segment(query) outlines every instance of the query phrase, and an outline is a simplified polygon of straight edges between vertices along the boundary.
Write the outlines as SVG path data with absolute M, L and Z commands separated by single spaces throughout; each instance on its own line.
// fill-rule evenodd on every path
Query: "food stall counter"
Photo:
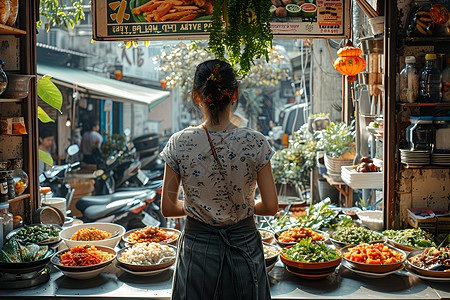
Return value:
M 279 260 L 269 274 L 273 299 L 383 299 L 387 300 L 406 299 L 450 299 L 450 287 L 447 282 L 439 283 L 429 283 L 404 270 L 395 273 L 382 278 L 373 278 L 363 277 L 349 270 L 341 265 L 333 274 L 321 280 L 310 280 L 302 279 L 288 272 Z M 49 281 L 38 286 L 24 289 L 10 290 L 0 290 L 0 297 L 24 299 L 28 298 L 39 299 L 66 299 L 78 297 L 85 299 L 103 298 L 112 299 L 170 299 L 173 271 L 173 267 L 157 275 L 148 277 L 138 276 L 124 272 L 113 263 L 106 268 L 99 276 L 88 280 L 77 280 L 66 277 L 58 270 L 51 265 L 51 273 Z

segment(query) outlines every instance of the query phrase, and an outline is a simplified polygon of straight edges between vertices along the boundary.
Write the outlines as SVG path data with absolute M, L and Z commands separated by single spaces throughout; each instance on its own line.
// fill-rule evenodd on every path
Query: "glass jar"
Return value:
M 6 171 L 8 172 L 6 176 L 7 177 L 8 189 L 8 198 L 9 200 L 14 199 L 16 195 L 15 194 L 15 182 L 13 176 L 14 172 L 15 171 L 11 170 Z
M 8 183 L 7 179 L 9 171 L 0 171 L 0 202 L 7 202 L 9 198 L 8 195 Z
M 412 124 L 407 128 L 406 139 L 409 142 L 411 150 L 432 150 L 433 146 L 433 117 L 429 116 L 411 117 L 410 118 Z
M 438 153 L 450 153 L 450 117 L 444 116 L 446 117 L 435 117 L 434 120 L 434 148 L 433 152 Z
M 425 59 L 425 67 L 421 73 L 420 82 L 420 100 L 427 103 L 434 102 L 441 102 L 442 98 L 442 75 L 438 68 L 436 64 L 436 60 L 437 58 L 436 54 L 426 54 Z
M 21 159 L 9 159 L 10 163 L 9 168 L 15 171 L 13 176 L 15 185 L 15 192 L 16 196 L 20 196 L 24 192 L 28 185 L 28 176 L 24 170 L 23 172 L 22 165 L 23 160 Z
M 405 59 L 406 67 L 400 72 L 400 102 L 407 103 L 413 103 L 417 100 L 419 92 L 419 76 L 418 71 L 415 65 L 416 61 L 415 56 L 407 56 Z
M 6 75 L 4 71 L 3 72 L 3 68 L 5 64 L 3 60 L 0 60 L 0 95 L 5 91 L 8 85 L 8 80 Z
M 416 0 L 412 2 L 406 25 L 406 36 L 426 36 L 433 35 L 436 25 L 434 22 L 430 21 L 431 19 L 430 15 L 431 5 L 430 1 L 424 0 Z
M 13 216 L 10 212 L 9 214 L 9 203 L 7 202 L 3 203 L 0 203 L 0 216 L 2 217 L 3 233 L 3 238 L 5 238 L 7 234 L 13 230 Z

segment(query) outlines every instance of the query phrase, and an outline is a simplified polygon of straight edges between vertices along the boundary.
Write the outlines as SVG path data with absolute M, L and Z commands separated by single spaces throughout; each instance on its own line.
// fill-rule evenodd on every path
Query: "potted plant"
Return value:
M 333 123 L 332 121 L 328 127 L 317 134 L 317 141 L 318 139 L 317 147 L 325 151 L 325 165 L 327 169 L 327 173 L 332 176 L 340 176 L 341 166 L 349 165 L 353 165 L 353 159 L 355 155 L 355 146 L 354 142 L 355 138 L 355 132 L 354 121 L 349 125 L 343 122 L 339 123 Z
M 212 23 L 209 42 L 209 49 L 218 59 L 225 60 L 226 54 L 228 60 L 242 78 L 247 75 L 255 59 L 263 57 L 269 62 L 269 52 L 272 45 L 273 33 L 269 26 L 271 15 L 270 8 L 272 4 L 268 1 L 215 0 L 213 4 Z
M 274 178 L 277 188 L 280 194 L 288 196 L 298 196 L 302 197 L 302 192 L 304 192 L 310 184 L 310 172 L 314 162 L 315 152 L 315 142 L 304 137 L 299 130 L 295 135 L 294 141 L 289 144 L 288 148 L 283 149 L 276 152 L 271 161 Z

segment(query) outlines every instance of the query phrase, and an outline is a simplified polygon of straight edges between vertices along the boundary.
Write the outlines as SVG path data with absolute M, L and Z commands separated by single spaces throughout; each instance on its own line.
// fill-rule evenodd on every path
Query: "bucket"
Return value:
M 326 179 L 322 178 L 318 179 L 318 189 L 320 200 L 321 201 L 328 197 L 330 198 L 332 204 L 339 206 L 339 191 L 334 187 L 329 184 Z
M 369 24 L 372 30 L 374 36 L 385 33 L 384 32 L 384 16 L 379 16 L 377 17 L 368 19 Z
M 42 199 L 42 205 L 45 206 L 49 206 L 57 209 L 63 213 L 64 217 L 66 217 L 66 199 L 61 197 L 51 197 L 53 198 Z

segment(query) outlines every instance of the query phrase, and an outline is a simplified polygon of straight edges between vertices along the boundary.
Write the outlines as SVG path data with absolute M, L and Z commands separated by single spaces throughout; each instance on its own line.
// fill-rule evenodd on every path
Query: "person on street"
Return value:
M 255 225 L 254 215 L 274 215 L 278 208 L 278 201 L 270 163 L 271 158 L 274 153 L 263 135 L 255 130 L 235 126 L 231 121 L 232 104 L 237 101 L 238 83 L 233 68 L 229 63 L 218 60 L 211 60 L 199 64 L 194 75 L 193 97 L 204 113 L 204 122 L 199 126 L 192 126 L 173 134 L 161 154 L 165 162 L 165 167 L 162 197 L 162 214 L 166 217 L 180 217 L 187 216 L 184 230 L 178 244 L 177 262 L 173 282 L 172 299 L 270 299 L 270 288 L 266 271 L 261 237 Z M 255 203 L 254 196 L 257 183 L 262 200 Z M 183 185 L 184 201 L 178 199 L 180 183 Z
M 90 164 L 95 164 L 97 163 L 92 153 L 92 148 L 96 147 L 100 148 L 101 144 L 102 144 L 103 138 L 99 132 L 99 125 L 98 121 L 94 121 L 88 125 L 87 131 L 83 134 L 81 144 L 81 150 L 83 154 L 83 162 Z
M 46 128 L 40 128 L 39 133 L 39 144 L 38 148 L 50 157 L 51 157 L 52 148 L 54 141 L 54 135 L 52 131 L 50 129 Z M 40 159 L 39 160 L 39 174 L 41 174 L 49 168 L 50 166 L 46 163 Z

